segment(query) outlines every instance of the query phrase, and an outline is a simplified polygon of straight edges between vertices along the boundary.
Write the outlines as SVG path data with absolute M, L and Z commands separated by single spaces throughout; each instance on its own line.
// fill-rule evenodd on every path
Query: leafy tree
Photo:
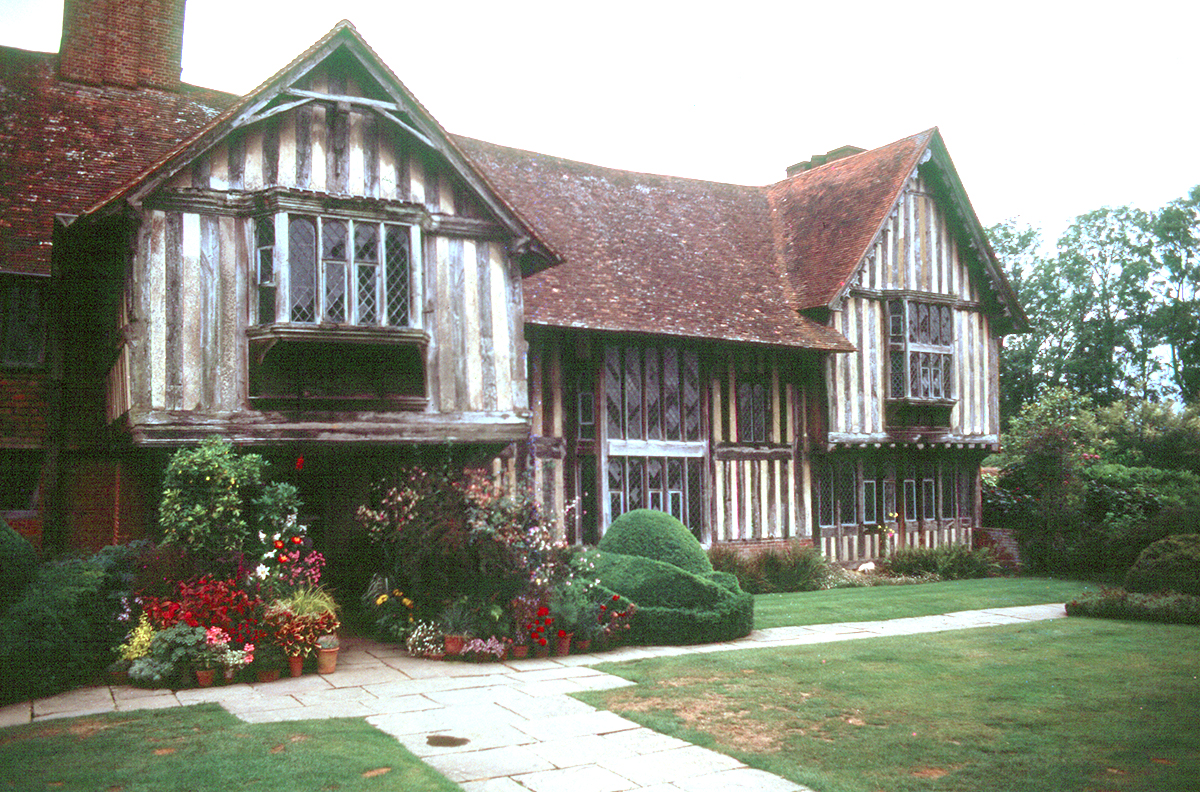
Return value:
M 1162 271 L 1162 288 L 1155 317 L 1160 338 L 1168 347 L 1172 380 L 1186 401 L 1200 400 L 1200 285 L 1200 185 L 1192 189 L 1187 197 L 1173 201 L 1155 215 L 1152 227 Z

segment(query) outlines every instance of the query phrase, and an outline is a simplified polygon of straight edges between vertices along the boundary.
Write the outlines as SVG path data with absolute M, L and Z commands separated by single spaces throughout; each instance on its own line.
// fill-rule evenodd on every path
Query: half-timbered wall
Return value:
M 651 508 L 674 514 L 704 543 L 802 538 L 810 536 L 806 433 L 811 422 L 811 386 L 820 371 L 816 359 L 790 353 L 642 338 L 562 333 L 538 329 L 531 336 L 530 373 L 535 489 L 555 515 L 572 506 L 561 530 L 573 541 L 596 542 L 614 517 L 636 508 Z
M 980 277 L 971 275 L 975 255 L 964 252 L 924 179 L 914 174 L 830 321 L 858 349 L 856 353 L 830 356 L 826 364 L 829 428 L 825 451 L 814 459 L 811 497 L 820 545 L 827 556 L 846 562 L 878 557 L 897 547 L 969 543 L 979 516 L 977 486 L 980 457 L 999 441 L 997 343 L 980 294 Z
M 249 372 L 279 343 L 300 339 L 307 328 L 324 332 L 356 325 L 330 343 L 407 343 L 423 362 L 419 375 L 400 364 L 396 376 L 421 380 L 405 389 L 404 414 L 395 411 L 387 420 L 412 423 L 412 440 L 477 439 L 495 415 L 509 437 L 527 407 L 520 274 L 509 257 L 505 235 L 445 160 L 364 99 L 362 103 L 319 100 L 302 103 L 234 131 L 146 200 L 127 283 L 125 314 L 126 343 L 109 377 L 109 419 L 132 410 L 131 421 L 172 422 L 183 412 L 212 417 L 260 409 Z M 360 296 L 368 268 L 355 266 L 353 256 L 366 255 L 351 238 L 340 248 L 316 236 L 333 227 L 371 226 L 379 250 L 369 253 L 378 260 L 394 238 L 403 242 L 405 282 L 380 281 L 367 299 Z M 319 274 L 331 249 L 346 250 L 340 296 L 318 273 L 312 305 L 331 309 L 304 313 L 297 308 L 297 257 L 306 257 Z M 319 71 L 294 92 L 294 104 L 318 95 L 357 96 L 362 92 L 352 79 L 330 80 Z M 431 423 L 420 414 L 466 415 L 477 430 L 457 438 L 452 427 Z M 335 300 L 350 300 L 351 306 L 333 314 Z M 313 229 L 305 239 L 295 236 L 297 225 Z M 403 439 L 403 434 L 382 432 L 379 439 Z M 247 332 L 259 340 L 248 347 Z M 402 306 L 382 304 L 400 298 Z
M 998 352 L 988 318 L 983 312 L 977 283 L 943 213 L 919 177 L 912 179 L 830 323 L 859 350 L 856 354 L 830 356 L 828 366 L 830 397 L 830 442 L 853 443 L 890 441 L 897 426 L 888 420 L 888 401 L 893 391 L 892 376 L 903 381 L 920 372 L 912 371 L 907 354 L 893 355 L 894 345 L 890 345 L 889 302 L 950 308 L 952 319 L 952 340 L 946 350 L 954 358 L 948 379 L 942 384 L 939 376 L 937 400 L 947 404 L 949 420 L 940 433 L 940 442 L 992 444 L 998 442 Z

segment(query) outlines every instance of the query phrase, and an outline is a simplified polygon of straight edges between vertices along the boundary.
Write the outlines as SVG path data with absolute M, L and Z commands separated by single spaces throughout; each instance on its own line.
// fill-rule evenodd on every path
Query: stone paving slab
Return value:
M 683 747 L 657 752 L 630 756 L 610 755 L 599 759 L 596 763 L 631 780 L 638 787 L 661 783 L 677 783 L 682 779 L 713 773 L 719 771 L 745 767 L 744 763 L 723 754 L 689 744 Z
M 589 713 L 584 713 L 544 718 L 514 723 L 515 726 L 539 741 L 545 741 L 590 735 L 599 735 L 639 728 L 638 724 L 606 710 L 593 710 Z
M 510 746 L 473 752 L 450 754 L 428 757 L 424 760 L 452 781 L 460 782 L 488 779 L 504 776 L 519 776 L 530 773 L 555 769 L 550 763 L 523 746 Z
M 580 765 L 572 767 L 549 770 L 521 775 L 515 777 L 525 788 L 534 792 L 621 792 L 636 788 L 630 780 L 616 773 L 596 765 Z
M 675 781 L 673 785 L 684 792 L 814 792 L 810 789 L 764 771 L 743 767 Z

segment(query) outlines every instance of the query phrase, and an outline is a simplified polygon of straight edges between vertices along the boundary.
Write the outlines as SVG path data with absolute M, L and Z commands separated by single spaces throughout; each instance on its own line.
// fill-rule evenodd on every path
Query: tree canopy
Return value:
M 1077 217 L 1058 241 L 1055 253 L 1046 253 L 1040 230 L 1011 220 L 988 229 L 991 243 L 1031 321 L 1031 332 L 1007 337 L 1001 357 L 1001 412 L 1006 424 L 1046 386 L 1063 386 L 1090 397 L 1097 405 L 1106 406 L 1123 399 L 1200 401 L 1200 189 L 1199 185 L 1187 195 L 1151 213 L 1129 206 L 1100 208 Z

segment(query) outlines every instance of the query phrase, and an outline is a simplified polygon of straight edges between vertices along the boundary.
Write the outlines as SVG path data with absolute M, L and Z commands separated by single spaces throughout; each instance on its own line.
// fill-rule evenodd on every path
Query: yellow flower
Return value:
M 403 598 L 401 601 L 404 606 L 411 609 L 413 607 L 413 603 L 411 599 L 407 598 Z
M 382 594 L 376 599 L 375 604 L 380 607 L 388 598 L 388 594 Z

